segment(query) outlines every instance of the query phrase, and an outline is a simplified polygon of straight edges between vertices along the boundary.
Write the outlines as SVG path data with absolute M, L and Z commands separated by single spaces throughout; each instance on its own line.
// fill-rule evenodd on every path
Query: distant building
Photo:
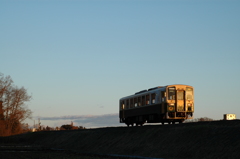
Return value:
M 234 114 L 224 114 L 223 116 L 223 120 L 235 120 L 236 119 L 236 115 Z
M 36 128 L 32 128 L 32 132 L 36 132 Z

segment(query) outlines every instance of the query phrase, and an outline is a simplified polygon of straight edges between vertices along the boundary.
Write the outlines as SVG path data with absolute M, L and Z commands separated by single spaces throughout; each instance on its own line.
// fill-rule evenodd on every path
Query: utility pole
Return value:
M 41 125 L 40 118 L 38 118 L 38 129 L 41 130 Z
M 4 116 L 3 107 L 2 105 L 3 101 L 1 99 L 0 101 L 0 120 L 4 120 Z
M 3 105 L 2 106 L 3 101 L 1 99 L 0 102 L 0 135 L 3 135 L 4 134 L 5 126 L 4 122 L 4 118 Z

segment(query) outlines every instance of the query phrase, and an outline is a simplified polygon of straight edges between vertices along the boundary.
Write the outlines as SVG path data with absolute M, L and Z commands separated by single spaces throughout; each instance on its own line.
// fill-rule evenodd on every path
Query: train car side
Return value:
M 143 125 L 145 122 L 150 123 L 173 123 L 177 122 L 181 123 L 186 119 L 192 118 L 194 110 L 193 91 L 193 87 L 186 85 L 167 85 L 169 86 L 150 88 L 152 89 L 145 90 L 138 92 L 133 95 L 125 97 L 120 99 L 119 104 L 119 113 L 120 123 L 124 123 L 128 125 Z

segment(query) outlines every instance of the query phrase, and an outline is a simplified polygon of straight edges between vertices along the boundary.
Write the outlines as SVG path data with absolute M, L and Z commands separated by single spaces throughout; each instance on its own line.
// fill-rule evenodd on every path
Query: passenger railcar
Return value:
M 121 98 L 119 102 L 119 113 L 120 123 L 125 123 L 127 126 L 136 124 L 136 126 L 141 125 L 141 126 L 145 123 L 160 123 L 165 124 L 163 123 L 175 124 L 175 122 L 182 123 L 186 119 L 192 119 L 194 111 L 194 90 L 193 86 L 176 84 L 176 85 L 159 86 L 145 90 L 140 91 L 132 95 L 125 97 Z

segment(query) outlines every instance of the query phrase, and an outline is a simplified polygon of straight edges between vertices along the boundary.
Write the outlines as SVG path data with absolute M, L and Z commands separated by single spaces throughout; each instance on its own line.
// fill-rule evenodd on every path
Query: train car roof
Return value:
M 171 84 L 173 85 L 168 85 L 165 87 L 178 87 L 176 88 L 181 87 L 192 87 L 193 89 L 193 86 L 182 84 Z
M 166 89 L 168 87 L 175 87 L 180 88 L 188 86 L 188 87 L 192 87 L 193 88 L 192 86 L 183 84 L 171 84 L 173 85 L 159 86 L 155 87 L 144 90 L 137 92 L 134 94 L 127 96 L 121 98 L 120 100 L 127 98 L 128 98 L 142 94 L 140 95 L 145 94 L 152 92 L 154 92 L 154 90 L 159 90 L 160 88 L 160 91 L 162 87 L 162 89 Z
M 159 86 L 155 87 L 148 89 L 137 92 L 134 94 L 127 96 L 124 97 L 119 100 L 121 100 L 126 98 L 130 98 L 131 97 L 140 95 L 145 94 L 152 92 L 153 92 L 162 88 L 163 89 L 167 87 L 168 86 Z

